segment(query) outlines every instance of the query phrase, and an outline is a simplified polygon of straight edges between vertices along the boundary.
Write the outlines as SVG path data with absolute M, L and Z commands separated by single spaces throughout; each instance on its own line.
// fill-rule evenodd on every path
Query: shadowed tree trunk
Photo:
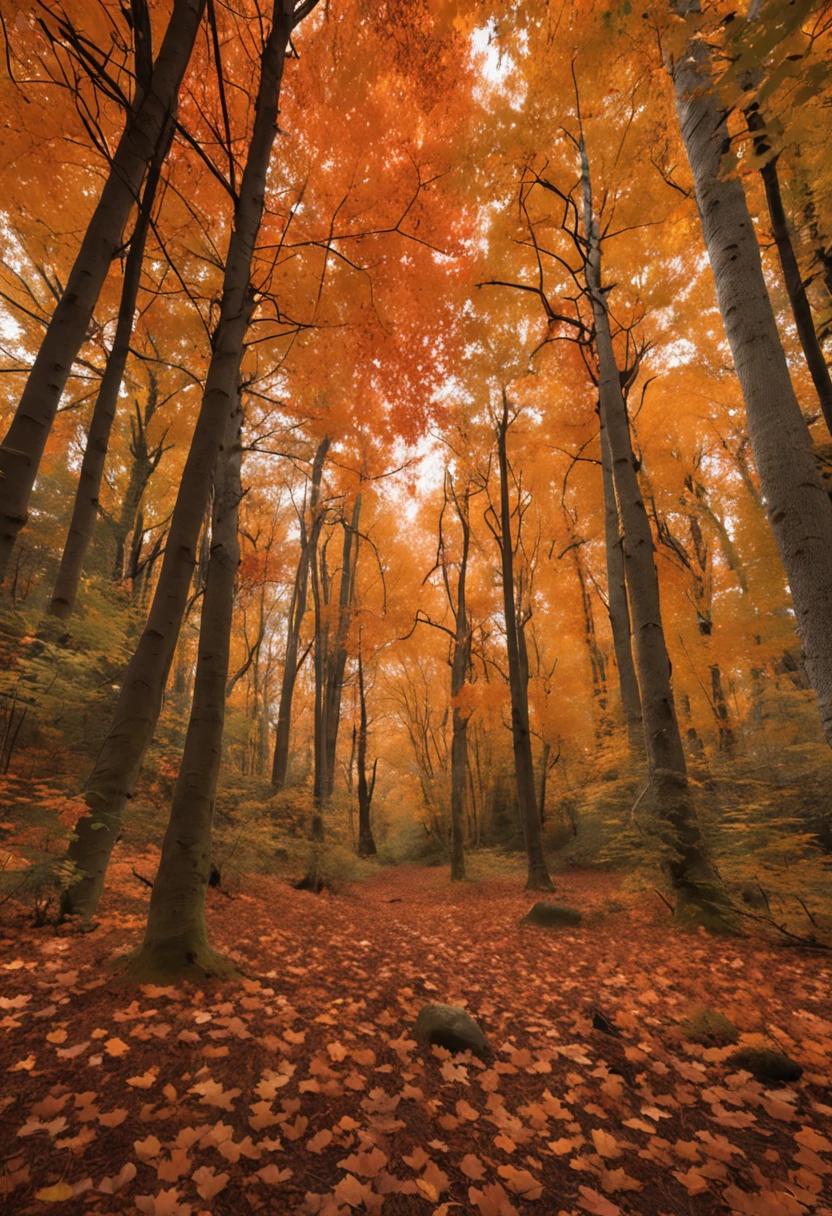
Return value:
M 377 851 L 372 831 L 371 820 L 371 808 L 377 772 L 378 758 L 374 761 L 369 779 L 367 775 L 367 759 L 368 721 L 363 659 L 360 639 L 357 665 L 359 697 L 359 725 L 356 737 L 357 787 L 359 809 L 358 856 L 363 857 L 375 856 Z
M 663 629 L 652 533 L 633 461 L 627 410 L 611 336 L 606 290 L 603 286 L 599 226 L 593 211 L 590 174 L 585 145 L 581 136 L 584 227 L 586 236 L 586 279 L 593 306 L 599 370 L 599 391 L 602 419 L 609 445 L 615 490 L 624 538 L 624 558 L 640 690 L 650 787 L 666 853 L 666 866 L 676 897 L 676 916 L 682 922 L 727 930 L 726 903 L 717 871 L 709 859 L 687 779 L 686 762 L 671 686 L 671 668 Z
M 302 624 L 307 607 L 310 561 L 317 562 L 317 549 L 323 514 L 320 509 L 320 490 L 323 468 L 330 441 L 326 435 L 320 442 L 313 461 L 309 501 L 309 524 L 307 528 L 305 496 L 300 528 L 300 553 L 287 624 L 287 638 L 272 766 L 272 784 L 277 791 L 285 787 L 289 759 L 292 706 L 295 685 L 300 664 L 299 655 Z
M 527 890 L 554 890 L 544 853 L 536 793 L 529 718 L 528 691 L 529 672 L 522 604 L 518 604 L 514 565 L 514 541 L 512 535 L 512 514 L 509 492 L 509 464 L 507 452 L 507 436 L 509 424 L 509 405 L 504 389 L 502 399 L 503 409 L 496 428 L 500 485 L 499 515 L 492 529 L 500 549 L 511 709 L 512 734 L 516 787 L 528 861 Z
M 131 437 L 129 449 L 131 460 L 129 477 L 118 517 L 112 524 L 116 545 L 113 566 L 113 579 L 119 583 L 133 565 L 129 559 L 125 568 L 128 540 L 135 536 L 142 518 L 140 507 L 144 493 L 163 456 L 168 449 L 164 445 L 165 433 L 152 448 L 148 441 L 148 429 L 159 407 L 158 383 L 155 373 L 151 371 L 149 377 L 149 391 L 144 410 L 135 402 L 135 416 L 131 420 Z
M 602 418 L 601 423 L 602 476 L 605 519 L 605 540 L 608 592 L 608 609 L 622 705 L 626 723 L 630 753 L 635 759 L 644 760 L 644 730 L 642 716 L 641 698 L 633 655 L 630 611 L 627 596 L 624 555 L 619 508 L 616 495 L 607 429 Z
M 832 534 L 832 503 L 824 490 L 815 462 L 809 430 L 794 392 L 763 275 L 759 247 L 740 178 L 723 176 L 723 149 L 730 145 L 726 117 L 715 95 L 709 71 L 709 50 L 705 40 L 692 39 L 672 68 L 678 118 L 692 174 L 702 229 L 714 278 L 718 302 L 745 403 L 749 435 L 769 519 L 787 575 L 808 672 L 814 688 L 826 739 L 832 745 Z M 698 12 L 698 0 L 675 0 L 673 8 L 685 14 Z
M 110 730 L 103 743 L 84 795 L 90 813 L 79 821 L 67 855 L 84 876 L 64 893 L 61 911 L 89 918 L 95 913 L 124 806 L 133 795 L 147 748 L 153 736 L 194 570 L 200 530 L 207 511 L 214 468 L 233 404 L 237 399 L 241 360 L 254 301 L 250 283 L 253 254 L 262 216 L 270 155 L 276 134 L 278 100 L 286 49 L 297 15 L 310 11 L 311 4 L 294 13 L 291 0 L 275 0 L 272 24 L 262 53 L 253 131 L 235 207 L 234 222 L 225 269 L 223 292 L 203 399 L 182 475 L 161 569 L 146 626 L 127 671 Z
M 328 611 L 331 607 L 334 578 L 330 579 L 326 562 L 326 546 L 322 549 L 319 562 L 312 569 L 313 596 L 316 616 L 315 649 L 315 703 L 314 726 L 315 770 L 314 777 L 314 807 L 310 836 L 313 841 L 323 840 L 323 812 L 333 793 L 338 730 L 340 725 L 341 699 L 347 655 L 346 642 L 352 610 L 358 550 L 358 529 L 361 506 L 361 494 L 356 496 L 351 523 L 342 520 L 344 532 L 337 610 L 332 621 Z
M 242 410 L 238 403 L 230 418 L 224 444 L 217 462 L 209 565 L 202 607 L 193 700 L 180 769 L 175 787 L 157 875 L 153 886 L 143 944 L 128 962 L 128 973 L 141 980 L 234 974 L 234 967 L 209 947 L 203 909 L 211 868 L 213 812 L 221 760 L 236 571 L 239 565 L 238 510 L 242 494 L 241 476 L 242 450 L 241 442 Z
M 832 434 L 832 379 L 816 331 L 813 314 L 797 259 L 783 203 L 777 166 L 778 156 L 772 154 L 765 133 L 767 127 L 756 103 L 745 112 L 749 129 L 754 135 L 754 150 L 759 157 L 771 156 L 760 170 L 764 185 L 773 235 L 778 252 L 785 285 L 800 342 L 828 431 Z
M 125 266 L 116 331 L 91 418 L 71 520 L 49 609 L 51 614 L 63 620 L 68 619 L 73 612 L 85 560 L 99 512 L 99 497 L 111 432 L 129 352 L 148 231 L 162 168 L 172 142 L 174 123 L 172 117 L 167 121 L 151 163 Z M 132 500 L 131 527 L 143 488 L 130 484 L 123 503 L 123 519 Z M 148 413 L 151 417 L 159 394 L 155 375 L 151 377 Z M 119 579 L 122 575 L 125 531 L 116 558 Z M 134 453 L 133 473 L 138 469 L 138 456 Z M 143 434 L 139 415 L 139 435 Z
M 122 243 L 125 225 L 137 199 L 148 167 L 175 112 L 180 85 L 188 64 L 206 0 L 175 0 L 170 20 L 147 87 L 136 106 L 128 115 L 103 188 L 67 282 L 48 327 L 7 434 L 0 448 L 0 582 L 4 578 L 10 555 L 18 533 L 27 524 L 29 500 L 41 460 L 72 365 L 84 341 L 92 314 L 112 261 Z

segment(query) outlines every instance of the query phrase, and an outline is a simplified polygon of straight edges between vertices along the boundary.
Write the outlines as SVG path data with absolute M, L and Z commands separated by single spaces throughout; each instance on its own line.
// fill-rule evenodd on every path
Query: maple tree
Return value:
M 542 5 L 456 0 L 167 0 L 0 0 L 5 121 L 0 136 L 0 886 L 3 1060 L 4 1200 L 24 1210 L 252 1211 L 561 1213 L 689 1210 L 823 1216 L 831 1143 L 823 1084 L 829 1056 L 830 650 L 832 524 L 829 363 L 832 322 L 829 11 L 817 0 L 598 0 Z M 423 1004 L 450 1001 L 483 1023 L 482 1056 L 424 1042 L 416 1021 Z

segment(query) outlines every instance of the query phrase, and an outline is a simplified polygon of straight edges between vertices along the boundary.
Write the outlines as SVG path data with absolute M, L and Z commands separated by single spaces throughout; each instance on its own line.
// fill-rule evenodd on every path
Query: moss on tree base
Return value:
M 197 947 L 176 943 L 166 943 L 162 945 L 149 945 L 145 943 L 139 949 L 117 961 L 116 966 L 123 978 L 137 983 L 160 982 L 182 982 L 190 980 L 200 982 L 209 979 L 232 980 L 240 977 L 240 971 L 230 960 L 212 949 L 207 944 Z
M 698 891 L 694 894 L 676 890 L 677 899 L 674 920 L 681 927 L 691 929 L 705 928 L 710 933 L 722 936 L 742 936 L 740 918 L 725 895 L 717 890 L 709 893 Z

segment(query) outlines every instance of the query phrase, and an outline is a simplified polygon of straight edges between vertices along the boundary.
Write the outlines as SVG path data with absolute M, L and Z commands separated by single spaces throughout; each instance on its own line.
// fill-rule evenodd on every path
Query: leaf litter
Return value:
M 313 895 L 266 877 L 228 898 L 208 897 L 213 942 L 236 960 L 245 978 L 236 984 L 122 986 L 108 963 L 133 945 L 144 922 L 147 895 L 110 891 L 93 934 L 9 924 L 0 930 L 0 1076 L 0 1202 L 9 1213 L 145 1213 L 149 1216 L 223 1216 L 245 1212 L 297 1211 L 310 1216 L 349 1216 L 353 1213 L 521 1214 L 667 1216 L 732 1212 L 747 1216 L 832 1216 L 831 964 L 825 956 L 787 952 L 754 940 L 727 940 L 677 932 L 648 895 L 601 916 L 618 883 L 613 877 L 578 873 L 559 877 L 557 895 L 590 913 L 582 926 L 551 933 L 518 925 L 533 899 L 502 877 L 451 887 L 445 871 L 408 867 L 384 872 L 336 897 Z M 421 1005 L 437 1000 L 463 1006 L 478 1020 L 494 1048 L 493 1062 L 417 1043 L 411 1033 Z M 741 1046 L 783 1051 L 804 1068 L 799 1082 L 763 1083 L 729 1062 L 738 1045 L 689 1036 L 704 1008 L 730 1020 Z

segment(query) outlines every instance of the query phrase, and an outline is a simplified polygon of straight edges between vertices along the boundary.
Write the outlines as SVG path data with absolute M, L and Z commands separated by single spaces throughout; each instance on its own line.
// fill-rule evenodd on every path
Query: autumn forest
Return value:
M 832 1216 L 832 165 L 832 8 L 816 0 L 0 0 L 0 1194 L 5 1211 L 208 1216 L 253 1212 L 603 1216 Z

